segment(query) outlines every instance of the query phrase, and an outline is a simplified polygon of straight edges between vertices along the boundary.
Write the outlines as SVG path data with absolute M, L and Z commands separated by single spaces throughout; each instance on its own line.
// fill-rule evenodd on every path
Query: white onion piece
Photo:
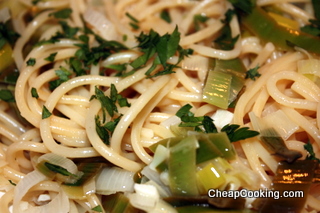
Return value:
M 20 213 L 22 212 L 20 208 L 21 201 L 22 199 L 29 190 L 29 189 L 42 181 L 49 179 L 43 174 L 37 170 L 35 170 L 29 173 L 22 179 L 19 182 L 16 186 L 14 190 L 13 207 L 13 213 Z
M 181 63 L 181 67 L 184 69 L 196 71 L 208 71 L 209 67 L 209 59 L 206 57 L 205 57 L 198 55 L 191 55 L 189 56 L 184 58 L 184 59 Z
M 160 198 L 159 194 L 155 186 L 151 185 L 143 184 L 136 184 L 134 185 L 135 193 L 128 194 L 129 202 L 136 208 L 141 209 L 149 213 L 175 213 L 178 211 L 175 209 L 170 205 L 161 199 Z
M 269 114 L 262 118 L 262 119 L 267 125 L 271 127 L 271 126 L 275 129 L 277 129 L 277 131 L 284 140 L 286 140 L 295 132 L 299 129 L 299 125 L 298 125 L 293 121 L 281 110 L 276 110 L 278 111 Z
M 93 9 L 94 8 L 88 8 L 85 12 L 83 16 L 84 20 L 91 25 L 99 32 L 101 37 L 107 40 L 117 40 L 117 35 L 116 30 L 113 24 L 107 19 L 105 15 L 98 11 Z
M 38 158 L 38 163 L 40 163 L 43 161 L 48 162 L 55 165 L 59 166 L 65 169 L 69 172 L 77 176 L 75 177 L 70 177 L 64 181 L 68 183 L 73 183 L 77 181 L 83 174 L 82 172 L 78 171 L 77 165 L 71 160 L 65 157 L 52 153 L 46 153 Z
M 47 213 L 51 212 L 68 213 L 70 209 L 69 199 L 68 198 L 66 194 L 62 189 L 50 202 L 44 205 L 40 206 L 34 206 L 28 205 L 28 208 L 24 211 L 21 213 Z
M 97 175 L 96 182 L 96 190 L 98 194 L 108 195 L 111 194 L 118 192 L 133 192 L 134 180 L 133 181 L 134 173 L 117 167 L 106 167 L 101 170 L 101 172 Z

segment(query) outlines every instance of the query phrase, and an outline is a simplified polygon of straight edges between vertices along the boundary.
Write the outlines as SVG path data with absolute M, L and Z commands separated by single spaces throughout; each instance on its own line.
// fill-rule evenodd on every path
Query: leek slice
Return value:
M 232 77 L 230 74 L 217 71 L 213 72 L 210 72 L 208 76 L 207 81 L 204 88 L 203 95 L 203 101 L 208 103 L 219 107 L 223 109 L 227 109 L 229 104 L 228 103 Z
M 14 64 L 14 61 L 12 56 L 13 52 L 12 48 L 8 42 L 6 42 L 2 48 L 0 50 L 0 73 L 4 71 L 10 66 Z
M 111 195 L 105 196 L 103 196 L 102 201 L 102 205 L 105 212 L 120 213 L 132 213 L 139 212 L 139 210 L 133 207 L 129 202 L 129 198 L 124 195 L 125 194 L 120 193 L 116 193 Z
M 236 100 L 238 96 L 244 85 L 246 72 L 246 68 L 240 59 L 236 58 L 237 59 L 225 60 L 215 60 L 213 64 L 214 64 L 213 69 L 209 70 L 206 82 L 203 91 L 203 101 L 214 105 L 224 109 L 227 109 L 230 104 Z
M 211 189 L 214 189 L 218 188 L 225 183 L 226 179 L 224 173 L 224 171 L 221 171 L 217 168 L 211 163 L 208 163 L 204 168 L 197 172 L 197 176 L 198 180 L 207 191 Z
M 193 196 L 198 195 L 197 181 L 196 174 L 196 149 L 198 145 L 197 142 L 197 138 L 194 136 L 190 136 L 180 141 L 181 142 L 176 145 L 170 148 L 170 154 L 168 162 L 169 176 L 169 185 L 171 190 L 173 194 L 177 195 L 186 196 Z
M 267 198 L 266 201 L 260 210 L 261 213 L 268 212 L 301 212 L 304 206 L 308 196 L 307 197 L 314 175 L 314 173 L 319 163 L 315 160 L 298 160 L 293 163 L 281 162 L 279 163 L 276 174 L 273 180 L 272 187 L 274 191 L 279 193 L 279 195 L 285 195 L 284 192 L 299 192 L 303 191 L 303 194 L 298 195 L 290 197 L 280 196 L 279 199 Z

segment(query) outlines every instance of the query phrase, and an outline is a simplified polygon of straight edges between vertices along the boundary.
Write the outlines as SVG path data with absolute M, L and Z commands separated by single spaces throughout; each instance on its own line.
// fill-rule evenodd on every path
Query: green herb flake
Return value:
M 57 52 L 51 54 L 46 58 L 44 59 L 51 62 L 54 62 L 55 58 L 55 57 L 57 54 Z
M 13 94 L 11 90 L 7 89 L 1 89 L 0 92 L 0 100 L 2 100 L 6 102 L 15 102 L 15 99 Z
M 37 88 L 32 87 L 31 89 L 31 93 L 32 97 L 36 98 L 37 100 L 39 97 L 38 93 L 36 89 Z
M 312 144 L 309 142 L 305 144 L 304 143 L 304 148 L 308 153 L 307 157 L 306 155 L 306 160 L 317 160 L 320 164 L 320 159 L 316 157 L 315 152 L 314 152 Z
M 42 119 L 44 119 L 48 118 L 53 114 L 45 107 L 47 106 L 43 106 L 42 113 Z
M 103 212 L 103 210 L 101 206 L 99 205 L 97 206 L 96 206 L 90 210 L 92 210 L 98 212 Z
M 52 89 L 52 91 L 59 86 L 64 82 L 68 81 L 70 77 L 72 74 L 72 72 L 71 72 L 67 69 L 63 67 L 59 67 L 61 68 L 57 70 L 55 70 L 55 74 L 57 75 L 58 79 L 54 80 L 49 82 L 49 87 L 51 91 Z
M 259 66 L 254 67 L 256 68 L 249 69 L 246 73 L 246 74 L 245 78 L 247 79 L 249 78 L 253 80 L 257 80 L 255 79 L 259 77 L 262 75 L 258 72 Z
M 160 14 L 160 18 L 167 22 L 167 23 L 171 23 L 172 21 L 172 20 L 168 11 L 169 10 L 162 10 Z
M 199 31 L 200 29 L 200 25 L 201 23 L 205 23 L 209 18 L 207 16 L 200 14 L 196 14 L 196 16 L 195 14 L 193 18 L 193 22 L 195 30 L 195 31 Z
M 221 130 L 221 132 L 226 132 L 231 142 L 235 142 L 241 140 L 243 140 L 249 138 L 254 137 L 260 134 L 259 132 L 252 130 L 249 129 L 249 127 L 240 127 L 240 125 L 236 124 L 227 124 L 229 125 L 225 125 Z
M 4 46 L 7 41 L 12 47 L 14 45 L 16 41 L 20 36 L 20 34 L 19 34 L 13 30 L 5 23 L 0 23 L 0 49 Z
M 182 121 L 179 125 L 179 127 L 193 127 L 195 131 L 201 132 L 212 133 L 218 132 L 217 131 L 217 129 L 212 120 L 211 117 L 207 116 L 201 116 L 197 117 L 189 110 L 193 107 L 189 104 L 187 104 L 183 106 L 176 112 L 176 116 L 178 116 L 181 120 Z M 204 130 L 204 132 L 200 127 L 202 126 Z
M 66 19 L 70 18 L 71 12 L 72 14 L 72 9 L 68 8 L 67 8 L 51 13 L 50 16 L 54 16 L 55 18 L 62 19 Z
M 11 185 L 16 186 L 16 182 L 15 184 L 12 180 L 8 180 Z
M 36 59 L 35 58 L 31 58 L 26 62 L 27 66 L 34 66 L 36 62 Z
M 60 174 L 64 176 L 70 176 L 77 177 L 77 175 L 71 173 L 66 169 L 60 166 L 54 164 L 48 163 L 50 162 L 45 162 L 44 165 L 50 170 L 56 173 Z
M 174 68 L 176 68 L 178 63 L 186 56 L 190 53 L 193 53 L 189 50 L 185 50 L 179 45 L 180 39 L 180 34 L 177 27 L 176 27 L 172 34 L 166 34 L 161 37 L 158 33 L 151 29 L 148 35 L 143 32 L 136 38 L 139 43 L 138 47 L 143 54 L 129 64 L 136 70 L 145 66 L 148 61 L 152 58 L 154 58 L 152 66 L 146 71 L 145 75 L 149 78 L 155 77 L 160 75 L 164 75 L 174 73 Z M 176 64 L 168 64 L 167 61 L 169 58 L 176 54 L 177 52 L 180 58 Z M 152 73 L 159 65 L 162 66 L 162 70 L 156 73 Z
M 247 14 L 250 14 L 254 6 L 253 2 L 250 0 L 228 0 L 235 8 Z
M 221 30 L 220 35 L 217 39 L 214 40 L 214 42 L 218 48 L 222 49 L 223 50 L 231 50 L 235 47 L 234 46 L 239 38 L 239 35 L 235 36 L 237 37 L 232 37 L 231 27 L 230 26 L 230 22 L 233 16 L 234 14 L 235 16 L 235 11 L 230 9 L 225 13 L 225 19 L 221 22 L 225 24 L 224 25 Z

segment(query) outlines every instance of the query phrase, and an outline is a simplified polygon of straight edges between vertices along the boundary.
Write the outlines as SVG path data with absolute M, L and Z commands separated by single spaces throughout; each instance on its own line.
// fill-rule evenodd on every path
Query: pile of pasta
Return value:
M 309 154 L 303 147 L 308 142 L 312 144 L 315 155 L 319 157 L 320 139 L 320 88 L 316 81 L 298 72 L 300 62 L 319 57 L 301 48 L 293 48 L 287 51 L 278 50 L 272 42 L 265 43 L 252 34 L 244 36 L 237 16 L 232 16 L 230 27 L 232 37 L 239 35 L 232 50 L 223 50 L 214 47 L 212 41 L 216 39 L 224 26 L 223 20 L 227 11 L 234 8 L 228 0 L 203 0 L 199 1 L 183 0 L 143 0 L 139 1 L 125 0 L 57 0 L 53 1 L 10 0 L 2 4 L 9 5 L 13 28 L 20 36 L 14 46 L 12 56 L 19 74 L 14 93 L 15 101 L 20 117 L 13 112 L 10 104 L 4 101 L 0 101 L 0 189 L 4 194 L 0 200 L 0 212 L 7 213 L 11 205 L 20 205 L 21 200 L 34 206 L 42 206 L 41 201 L 34 201 L 42 194 L 49 194 L 52 198 L 59 194 L 70 212 L 94 212 L 93 208 L 101 204 L 101 195 L 89 191 L 82 200 L 66 196 L 59 181 L 45 180 L 26 190 L 22 198 L 17 198 L 15 186 L 34 170 L 38 159 L 45 154 L 52 153 L 80 162 L 92 158 L 102 159 L 115 166 L 134 173 L 152 162 L 153 156 L 148 147 L 163 139 L 175 136 L 170 126 L 178 124 L 176 113 L 183 105 L 190 104 L 195 116 L 215 116 L 219 110 L 227 112 L 232 116 L 224 122 L 252 128 L 248 113 L 253 113 L 258 117 L 263 118 L 279 131 L 289 149 L 300 151 L 303 159 Z M 254 79 L 246 79 L 245 86 L 234 108 L 222 109 L 203 100 L 202 93 L 208 72 L 208 61 L 212 59 L 228 60 L 240 57 L 247 70 L 258 67 L 260 76 Z M 177 64 L 171 73 L 148 78 L 145 73 L 153 66 L 151 60 L 128 75 L 120 75 L 110 67 L 121 64 L 128 64 L 143 54 L 138 49 L 137 37 L 143 33 L 147 34 L 152 30 L 160 35 L 171 34 L 177 29 L 180 34 L 179 45 L 184 49 L 190 49 L 194 52 L 181 60 L 175 55 L 168 60 L 168 64 Z M 76 39 L 85 33 L 83 29 L 93 31 L 88 36 L 88 47 L 98 47 L 95 35 L 107 41 L 115 41 L 122 44 L 127 48 L 120 51 L 111 52 L 109 56 L 85 67 L 85 73 L 78 75 L 72 73 L 54 89 L 50 88 L 51 82 L 63 79 L 56 72 L 63 67 L 72 70 L 69 60 L 79 53 L 83 41 L 71 38 L 61 38 L 54 42 L 44 42 L 36 46 L 31 45 L 40 41 L 48 41 L 59 32 L 66 31 L 59 19 L 52 14 L 67 8 L 71 9 L 70 17 L 62 19 L 71 29 L 80 29 L 75 34 Z M 278 165 L 279 159 L 268 151 L 256 136 L 233 143 L 237 153 L 237 161 L 257 176 L 257 182 L 250 189 L 269 188 Z M 101 103 L 97 98 L 97 87 L 106 95 L 110 95 L 112 84 L 121 96 L 126 98 L 130 106 L 118 107 L 119 118 L 107 145 L 97 133 L 97 119 L 104 117 Z M 284 13 L 300 26 L 307 25 L 309 20 L 314 18 L 310 0 L 295 1 L 285 0 L 280 1 L 264 0 L 257 0 L 257 6 L 273 6 Z M 307 198 L 305 212 L 310 209 L 320 211 L 319 191 L 314 183 Z M 194 17 L 199 14 L 206 17 L 206 22 L 199 22 L 199 29 L 195 30 L 195 21 Z M 171 22 L 164 20 L 160 15 L 165 10 L 170 16 Z M 32 65 L 29 64 L 31 58 L 36 62 Z M 134 69 L 127 67 L 126 73 Z M 31 91 L 37 91 L 36 98 Z M 158 65 L 154 71 L 162 69 Z M 44 112 L 51 114 L 45 118 Z M 50 199 L 43 203 L 54 202 Z M 48 61 L 50 55 L 55 57 Z M 13 10 L 14 4 L 19 5 Z M 13 212 L 20 212 L 17 208 Z

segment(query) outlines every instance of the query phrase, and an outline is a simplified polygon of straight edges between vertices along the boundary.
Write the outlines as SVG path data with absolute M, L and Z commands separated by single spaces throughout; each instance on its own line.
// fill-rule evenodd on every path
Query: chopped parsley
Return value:
M 66 9 L 62 9 L 58 11 L 51 13 L 50 12 L 50 16 L 53 16 L 58 19 L 66 19 L 70 18 L 70 16 L 72 13 L 72 9 L 68 8 L 64 8 Z
M 193 18 L 193 22 L 195 30 L 195 31 L 199 31 L 200 29 L 200 25 L 201 23 L 205 23 L 209 18 L 206 16 L 202 14 L 196 14 L 196 16 L 195 14 Z
M 262 75 L 258 72 L 259 66 L 254 67 L 256 68 L 248 69 L 250 70 L 246 71 L 246 75 L 245 78 L 247 79 L 249 78 L 253 80 L 256 80 L 256 78 L 261 76 Z
M 42 113 L 42 119 L 44 119 L 48 118 L 53 114 L 45 107 L 47 106 L 43 106 Z
M 53 62 L 55 59 L 56 54 L 57 56 L 57 52 L 51 54 L 46 58 L 44 59 L 51 62 Z
M 172 21 L 172 20 L 168 11 L 169 10 L 162 10 L 160 14 L 160 18 L 167 22 L 167 23 L 171 23 Z
M 66 169 L 58 165 L 52 164 L 48 162 L 45 162 L 44 165 L 50 170 L 56 173 L 60 174 L 64 176 L 70 176 L 77 177 L 77 175 L 71 173 Z
M 249 129 L 249 127 L 240 127 L 240 125 L 234 124 L 228 124 L 222 128 L 221 131 L 222 132 L 226 132 L 231 142 L 235 142 L 241 140 L 242 140 L 249 138 L 254 137 L 260 134 L 259 133 L 259 132 L 252 130 Z
M 193 107 L 189 104 L 186 104 L 179 109 L 176 114 L 181 120 L 179 127 L 189 127 L 194 128 L 194 131 L 208 133 L 217 133 L 218 131 L 216 127 L 213 122 L 212 118 L 208 116 L 199 116 L 197 117 L 189 110 Z M 221 130 L 221 132 L 226 132 L 227 135 L 230 141 L 230 142 L 234 142 L 259 135 L 259 132 L 253 130 L 249 130 L 249 128 L 247 127 L 240 127 L 240 125 L 234 124 L 226 124 Z
M 121 107 L 130 107 L 130 103 L 128 102 L 126 98 L 119 94 L 114 84 L 111 84 L 110 91 L 110 96 L 106 96 L 102 90 L 100 90 L 97 86 L 95 89 L 95 95 L 92 96 L 90 100 L 95 99 L 99 100 L 101 104 L 102 110 L 102 119 L 98 114 L 95 118 L 96 124 L 96 131 L 99 136 L 104 143 L 108 145 L 109 145 L 109 140 L 112 135 L 113 132 L 120 120 L 123 114 L 119 114 L 118 111 L 117 104 Z M 108 112 L 110 118 L 108 121 L 106 116 Z
M 12 180 L 8 180 L 11 185 L 16 186 L 16 182 L 15 184 Z
M 247 14 L 250 14 L 254 6 L 253 1 L 249 0 L 228 0 L 235 8 Z
M 96 206 L 90 210 L 92 210 L 98 212 L 103 212 L 103 210 L 101 206 L 99 205 Z
M 231 21 L 233 16 L 235 15 L 235 11 L 230 9 L 225 13 L 225 19 L 221 22 L 225 24 L 224 25 L 221 30 L 220 35 L 217 39 L 214 40 L 215 45 L 219 48 L 223 50 L 231 50 L 233 49 L 235 44 L 239 38 L 239 35 L 235 36 L 237 37 L 232 37 L 232 34 L 230 24 Z
M 132 28 L 137 30 L 138 28 L 139 30 L 139 24 L 138 26 L 139 22 L 139 21 L 129 13 L 127 12 L 124 14 L 132 21 L 129 23 Z
M 176 116 L 178 116 L 181 120 L 182 121 L 179 125 L 179 127 L 193 127 L 195 131 L 202 132 L 204 131 L 200 128 L 203 127 L 205 133 L 212 133 L 217 132 L 217 128 L 215 126 L 211 117 L 207 116 L 201 116 L 197 117 L 189 110 L 193 107 L 189 104 L 186 104 L 177 111 Z
M 31 93 L 32 97 L 36 98 L 37 100 L 39 97 L 38 93 L 36 89 L 37 88 L 32 87 L 31 89 Z
M 6 102 L 15 102 L 15 98 L 11 90 L 7 89 L 1 89 L 0 92 L 0 100 L 2 100 Z
M 306 155 L 306 160 L 317 160 L 320 164 L 320 159 L 316 157 L 315 153 L 314 152 L 312 144 L 309 142 L 304 145 L 304 148 L 308 153 L 307 157 Z
M 183 49 L 179 44 L 180 38 L 180 34 L 177 27 L 176 27 L 172 34 L 166 34 L 161 37 L 158 33 L 151 29 L 148 35 L 143 32 L 136 38 L 139 43 L 138 47 L 143 54 L 129 64 L 136 70 L 143 67 L 144 67 L 149 60 L 154 57 L 153 63 L 151 67 L 147 71 L 145 74 L 149 78 L 167 74 L 174 73 L 173 69 L 176 68 L 178 63 L 186 56 L 193 52 L 189 49 Z M 167 61 L 168 59 L 176 54 L 178 51 L 179 59 L 177 64 L 168 64 Z M 162 66 L 163 69 L 155 73 L 152 72 L 159 66 Z
M 54 80 L 49 82 L 49 89 L 52 90 L 53 90 L 59 86 L 64 82 L 68 81 L 70 77 L 72 74 L 72 72 L 68 70 L 68 69 L 64 67 L 60 67 L 60 69 L 56 70 L 55 71 L 56 76 L 57 74 L 58 79 Z
M 9 25 L 4 23 L 0 23 L 0 49 L 2 49 L 2 48 L 5 44 L 7 42 L 11 45 L 13 46 L 14 45 L 16 41 L 20 36 L 18 33 L 11 29 Z
M 320 36 L 320 4 L 318 0 L 312 0 L 312 4 L 314 13 L 315 19 L 313 19 L 309 20 L 310 24 L 306 25 L 305 26 L 301 28 L 301 32 L 302 31 L 306 33 L 310 34 L 314 36 Z
M 35 58 L 31 58 L 26 62 L 27 66 L 34 66 L 36 62 L 36 59 Z

